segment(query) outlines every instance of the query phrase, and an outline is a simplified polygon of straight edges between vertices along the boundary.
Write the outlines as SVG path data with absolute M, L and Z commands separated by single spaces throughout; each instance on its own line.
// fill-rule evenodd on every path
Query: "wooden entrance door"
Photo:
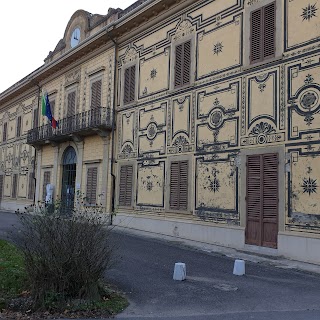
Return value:
M 279 200 L 278 179 L 278 154 L 264 154 L 260 155 L 255 155 L 247 156 L 247 189 L 246 196 L 247 212 L 246 235 L 246 243 L 249 244 L 274 248 L 277 248 L 278 222 L 278 204 Z

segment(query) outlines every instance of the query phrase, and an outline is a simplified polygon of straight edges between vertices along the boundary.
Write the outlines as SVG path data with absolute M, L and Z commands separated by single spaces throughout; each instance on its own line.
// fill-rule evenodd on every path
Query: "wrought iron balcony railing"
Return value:
M 53 142 L 66 141 L 71 139 L 75 136 L 80 137 L 101 133 L 103 134 L 111 130 L 113 119 L 110 108 L 95 108 L 62 119 L 58 121 L 58 125 L 55 129 L 49 124 L 29 130 L 27 136 L 27 143 L 33 145 L 40 145 L 49 142 Z

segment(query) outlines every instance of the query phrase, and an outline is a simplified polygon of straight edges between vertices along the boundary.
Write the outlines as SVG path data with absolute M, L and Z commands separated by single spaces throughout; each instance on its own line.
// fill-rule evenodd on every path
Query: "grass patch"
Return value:
M 0 239 L 0 312 L 3 310 L 8 319 L 15 319 L 16 315 L 24 313 L 29 320 L 31 315 L 29 310 L 27 314 L 25 314 L 26 310 L 30 308 L 25 309 L 24 301 L 28 301 L 30 295 L 24 263 L 24 258 L 20 250 L 10 243 Z M 129 304 L 127 300 L 115 290 L 111 289 L 108 286 L 104 288 L 105 292 L 100 301 L 84 302 L 86 301 L 71 301 L 61 309 L 59 305 L 55 303 L 55 298 L 50 301 L 48 300 L 47 310 L 43 310 L 43 314 L 47 316 L 49 313 L 56 314 L 63 312 L 63 315 L 72 315 L 73 318 L 88 316 L 102 315 L 111 316 L 123 311 Z M 9 303 L 14 299 L 19 301 L 13 310 L 9 307 Z M 42 315 L 35 310 L 36 314 L 42 316 Z
M 4 308 L 9 300 L 15 297 L 22 293 L 26 288 L 26 274 L 24 266 L 24 262 L 22 253 L 13 245 L 6 241 L 0 239 L 0 310 Z

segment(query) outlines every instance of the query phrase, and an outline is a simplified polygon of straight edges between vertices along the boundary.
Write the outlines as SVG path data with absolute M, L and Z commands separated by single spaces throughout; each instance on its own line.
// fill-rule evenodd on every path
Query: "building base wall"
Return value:
M 170 218 L 158 218 L 145 215 L 130 214 L 118 213 L 113 220 L 113 224 L 120 227 L 140 231 L 153 233 L 161 236 L 168 236 L 180 240 L 194 241 L 200 243 L 225 247 L 262 254 L 276 256 L 282 256 L 286 258 L 309 263 L 320 264 L 320 238 L 312 238 L 307 235 L 294 235 L 290 233 L 279 233 L 278 240 L 278 249 L 273 249 L 262 247 L 247 245 L 245 243 L 245 232 L 244 228 L 239 227 L 208 225 L 210 224 L 198 223 L 191 221 L 187 221 Z
M 32 202 L 20 200 L 10 200 L 2 199 L 0 205 L 0 210 L 15 211 L 19 209 L 20 213 L 21 212 L 25 211 L 25 207 L 29 206 L 34 203 Z
M 278 250 L 280 255 L 282 255 L 291 259 L 302 261 L 310 263 L 320 264 L 320 237 L 311 237 L 307 235 L 303 234 L 298 234 L 286 232 L 284 233 L 280 233 L 278 237 L 279 246 Z

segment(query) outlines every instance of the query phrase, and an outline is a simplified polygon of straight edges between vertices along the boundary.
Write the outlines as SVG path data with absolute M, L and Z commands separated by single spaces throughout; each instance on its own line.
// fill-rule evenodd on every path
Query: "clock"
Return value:
M 80 40 L 80 28 L 75 28 L 72 33 L 71 38 L 71 39 L 70 43 L 72 48 L 79 44 Z

